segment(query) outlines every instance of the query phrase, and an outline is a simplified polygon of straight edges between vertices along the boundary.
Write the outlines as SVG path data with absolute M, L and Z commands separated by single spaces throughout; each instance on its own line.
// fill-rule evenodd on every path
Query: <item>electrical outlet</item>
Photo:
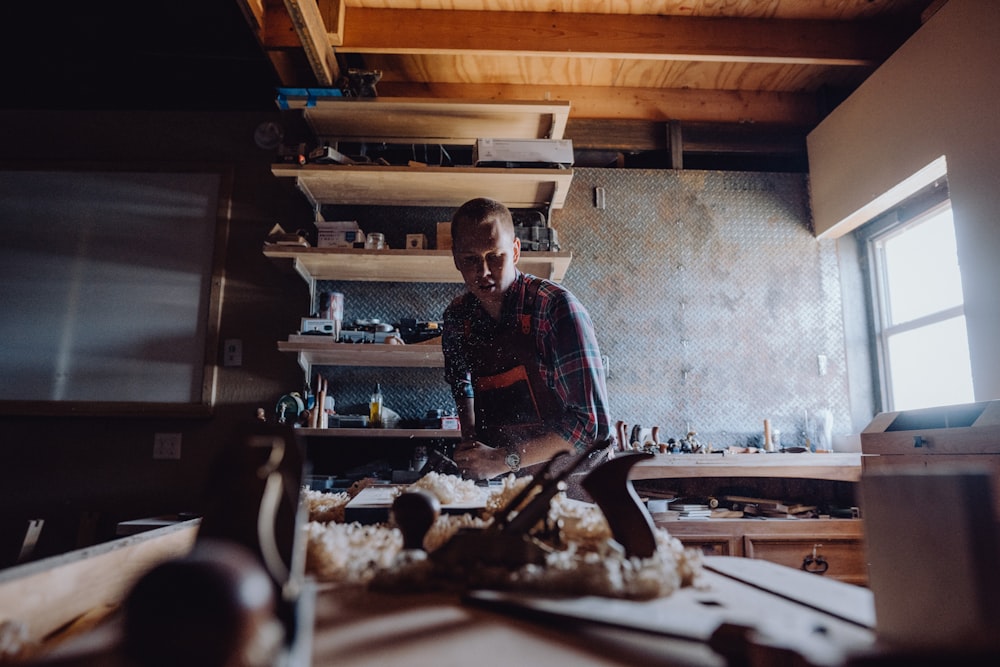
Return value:
M 181 433 L 156 433 L 154 437 L 153 459 L 181 459 Z
M 226 339 L 224 343 L 224 355 L 223 359 L 225 367 L 237 367 L 242 365 L 242 341 L 239 339 Z

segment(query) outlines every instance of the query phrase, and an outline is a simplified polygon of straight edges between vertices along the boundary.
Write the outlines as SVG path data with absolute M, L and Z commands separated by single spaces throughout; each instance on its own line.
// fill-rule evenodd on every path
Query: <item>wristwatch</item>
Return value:
M 521 459 L 518 453 L 509 453 L 505 458 L 506 465 L 510 468 L 511 472 L 519 472 Z

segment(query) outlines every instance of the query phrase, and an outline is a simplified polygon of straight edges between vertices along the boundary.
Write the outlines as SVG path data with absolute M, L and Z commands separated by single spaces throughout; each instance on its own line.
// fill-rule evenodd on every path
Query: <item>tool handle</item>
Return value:
M 583 487 L 593 498 L 604 514 L 611 528 L 613 536 L 625 549 L 627 555 L 645 558 L 652 556 L 657 550 L 652 519 L 648 511 L 641 501 L 628 477 L 631 468 L 640 461 L 654 456 L 649 453 L 634 453 L 612 459 L 595 468 L 582 482 Z
M 422 550 L 425 536 L 436 520 L 440 513 L 440 502 L 436 496 L 423 490 L 416 490 L 403 493 L 394 499 L 392 506 L 392 518 L 403 534 L 403 549 L 410 550 Z

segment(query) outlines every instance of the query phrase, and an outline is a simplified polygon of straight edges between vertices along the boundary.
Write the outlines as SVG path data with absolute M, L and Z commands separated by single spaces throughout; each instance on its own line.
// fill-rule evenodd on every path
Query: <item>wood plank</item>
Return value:
M 749 558 L 707 557 L 704 565 L 712 571 L 779 596 L 822 611 L 862 627 L 874 630 L 876 623 L 874 601 L 871 591 L 855 586 L 844 586 L 831 579 L 806 574 L 796 567 L 786 567 L 780 564 Z
M 564 206 L 573 175 L 572 169 L 498 169 L 494 168 L 308 165 L 301 167 L 274 164 L 272 171 L 276 176 L 295 178 L 300 188 L 314 204 L 353 204 L 457 207 L 474 196 L 487 196 L 501 201 L 511 208 L 535 208 L 551 204 L 552 208 L 558 209 Z
M 282 0 L 263 0 L 263 17 L 260 28 L 260 38 L 265 51 L 271 52 L 276 50 L 301 49 L 302 43 L 291 16 L 285 7 Z
M 570 111 L 570 103 L 566 101 L 500 101 L 457 99 L 437 99 L 398 97 L 323 99 L 311 100 L 307 97 L 290 95 L 285 97 L 289 108 L 302 108 L 304 116 L 318 139 L 329 141 L 376 141 L 390 143 L 421 143 L 459 145 L 470 145 L 480 138 L 562 139 Z
M 786 664 L 829 665 L 845 664 L 847 656 L 871 651 L 876 640 L 872 627 L 856 623 L 855 618 L 873 617 L 871 591 L 835 581 L 813 582 L 814 575 L 769 563 L 747 563 L 748 576 L 742 581 L 709 569 L 704 573 L 699 586 L 681 588 L 667 597 L 640 601 L 593 596 L 566 597 L 503 591 L 471 591 L 465 600 L 498 611 L 504 611 L 518 618 L 541 618 L 574 628 L 577 641 L 588 634 L 592 624 L 610 626 L 620 635 L 626 630 L 691 640 L 700 644 L 708 644 L 724 655 L 754 656 L 747 664 L 773 665 Z M 716 632 L 723 624 L 752 629 L 752 639 L 720 636 Z M 714 661 L 666 660 L 663 664 L 724 664 L 725 660 L 717 654 Z M 728 557 L 706 557 L 706 562 L 741 560 Z M 826 595 L 839 601 L 829 609 L 823 604 Z M 628 641 L 638 641 L 635 634 L 626 632 Z M 621 664 L 642 664 L 642 660 L 632 659 Z M 801 594 L 782 595 L 798 588 Z M 768 571 L 768 577 L 761 576 L 761 570 Z
M 744 122 L 801 125 L 819 121 L 815 97 L 811 94 L 784 92 L 765 92 L 742 90 L 713 90 L 602 86 L 538 85 L 498 83 L 494 84 L 385 81 L 379 84 L 380 93 L 396 97 L 455 98 L 506 100 L 552 100 L 572 103 L 572 119 L 672 120 L 707 122 L 732 122 L 733 118 L 741 118 Z
M 808 129 L 800 126 L 748 123 L 710 123 L 682 122 L 684 152 L 689 154 L 702 152 L 786 155 L 803 155 L 806 150 L 805 138 Z M 573 141 L 574 150 L 665 150 L 668 146 L 664 122 L 635 120 L 590 119 L 571 119 L 567 125 L 567 138 Z
M 346 6 L 346 0 L 317 0 L 317 4 L 324 24 L 326 29 L 328 42 L 331 46 L 340 46 L 343 42 L 344 25 Z
M 861 474 L 861 455 L 857 453 L 791 454 L 657 454 L 651 459 L 640 461 L 633 467 L 631 478 L 636 480 L 653 479 L 716 477 L 780 477 L 820 479 L 838 481 L 859 481 Z
M 265 12 L 263 0 L 237 0 L 237 2 L 243 9 L 243 13 L 251 27 L 254 31 L 258 31 L 263 27 Z
M 443 367 L 443 355 L 440 345 L 403 345 L 338 343 L 313 336 L 293 336 L 287 341 L 277 341 L 279 351 L 297 353 L 309 368 L 316 365 L 350 366 L 357 367 Z
M 289 246 L 265 246 L 264 255 L 275 260 L 292 260 L 296 269 L 311 286 L 317 280 L 329 280 L 452 283 L 462 283 L 462 276 L 455 267 L 450 250 L 371 250 L 331 248 L 308 248 Z M 572 252 L 558 252 L 524 251 L 517 265 L 524 272 L 556 281 L 562 281 L 572 259 Z
M 316 0 L 284 0 L 285 7 L 290 17 L 300 42 L 312 69 L 314 75 L 321 86 L 334 86 L 339 76 L 339 71 L 327 33 L 323 18 Z
M 426 12 L 415 10 L 348 7 L 345 19 L 345 39 L 338 51 L 348 53 L 393 53 L 520 54 L 639 59 L 818 64 L 842 66 L 870 66 L 881 62 L 904 40 L 904 31 L 890 23 L 791 20 L 776 22 L 745 19 L 666 16 L 533 12 L 467 11 Z
M 53 631 L 96 608 L 119 603 L 142 574 L 159 562 L 186 554 L 195 542 L 199 521 L 195 519 L 172 526 L 124 538 L 89 548 L 7 569 L 0 573 L 0 606 L 5 618 L 24 625 L 30 642 L 40 641 Z
M 473 10 L 487 8 L 498 11 L 566 12 L 571 10 L 617 14 L 649 15 L 653 14 L 706 17 L 749 16 L 756 18 L 795 19 L 827 19 L 848 20 L 868 17 L 881 12 L 893 12 L 906 9 L 907 5 L 920 4 L 909 0 L 882 0 L 876 3 L 871 0 L 838 0 L 834 2 L 818 2 L 807 0 L 796 2 L 763 2 L 756 0 L 640 0 L 575 0 L 571 3 L 560 0 L 439 0 L 350 0 L 351 6 L 366 7 L 385 7 L 400 6 L 422 10 Z M 947 0 L 935 0 L 930 7 L 942 5 Z
M 461 430 L 451 429 L 416 429 L 336 428 L 321 429 L 315 428 L 300 428 L 295 431 L 299 436 L 334 441 L 342 440 L 345 442 L 337 444 L 351 445 L 351 440 L 360 439 L 386 439 L 401 438 L 418 440 L 433 439 L 461 440 Z
M 364 54 L 366 66 L 384 71 L 378 90 L 392 84 L 430 82 L 446 84 L 527 85 L 551 87 L 644 88 L 653 89 L 804 93 L 815 91 L 823 85 L 852 88 L 873 71 L 874 67 L 842 67 L 819 65 L 761 63 L 735 63 L 613 58 L 580 58 L 562 55 L 537 56 L 515 53 L 499 56 L 484 54 L 440 54 L 411 53 L 407 54 Z
M 683 169 L 683 160 L 684 144 L 682 127 L 680 121 L 672 120 L 667 122 L 668 145 L 670 153 L 670 167 L 673 169 Z

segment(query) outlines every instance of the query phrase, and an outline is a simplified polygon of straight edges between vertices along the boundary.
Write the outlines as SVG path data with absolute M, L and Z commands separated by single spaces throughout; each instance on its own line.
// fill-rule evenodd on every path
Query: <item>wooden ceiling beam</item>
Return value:
M 335 46 L 340 46 L 343 42 L 343 36 L 345 16 L 346 0 L 317 0 L 317 4 L 325 27 L 330 45 Z
M 646 15 L 448 10 L 444 11 L 350 7 L 346 8 L 343 40 L 337 51 L 343 53 L 524 55 L 572 57 L 860 66 L 871 66 L 881 62 L 905 39 L 904 27 L 892 23 L 711 18 Z
M 339 76 L 339 71 L 321 11 L 316 0 L 284 0 L 285 6 L 316 79 L 321 86 L 333 86 Z
M 670 123 L 680 126 L 683 135 L 682 150 L 688 153 L 732 153 L 786 155 L 804 154 L 807 128 L 795 125 L 742 123 L 686 123 L 678 121 L 656 122 L 639 120 L 571 119 L 567 124 L 565 138 L 573 140 L 574 150 L 602 150 L 635 151 L 666 150 L 673 147 L 667 139 Z
M 271 62 L 283 85 L 291 87 L 333 86 L 339 77 L 339 68 L 332 46 L 340 41 L 343 24 L 343 0 L 237 0 L 248 23 L 256 35 L 263 51 Z
M 574 119 L 601 118 L 627 120 L 679 120 L 687 122 L 734 122 L 813 125 L 820 120 L 816 99 L 812 94 L 694 89 L 668 89 L 584 86 L 545 86 L 490 84 L 456 84 L 384 82 L 378 84 L 379 97 L 467 99 L 505 101 L 569 101 L 571 106 L 570 116 Z

